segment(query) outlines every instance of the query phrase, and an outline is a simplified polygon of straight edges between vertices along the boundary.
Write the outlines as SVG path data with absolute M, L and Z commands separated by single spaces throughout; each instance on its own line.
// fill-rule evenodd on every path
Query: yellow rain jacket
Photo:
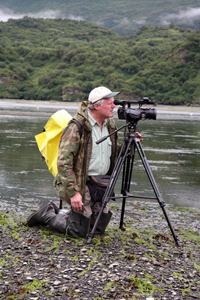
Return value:
M 57 162 L 59 147 L 60 137 L 61 139 L 63 129 L 67 126 L 72 117 L 67 111 L 63 109 L 58 111 L 52 115 L 46 124 L 44 128 L 44 132 L 41 133 L 35 136 L 39 150 L 44 158 L 50 171 L 54 177 L 57 175 L 58 171 L 57 166 Z

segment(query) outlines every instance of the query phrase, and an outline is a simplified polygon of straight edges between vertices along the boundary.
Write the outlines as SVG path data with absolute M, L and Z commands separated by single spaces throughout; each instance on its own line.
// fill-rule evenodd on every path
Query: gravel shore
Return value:
M 123 230 L 119 230 L 120 208 L 111 203 L 113 215 L 110 225 L 104 236 L 94 236 L 92 244 L 87 244 L 87 239 L 74 239 L 51 230 L 48 226 L 28 228 L 25 223 L 26 218 L 31 212 L 27 212 L 27 216 L 17 216 L 11 211 L 1 211 L 0 216 L 0 249 L 1 253 L 0 260 L 0 299 L 28 299 L 36 300 L 59 299 L 94 300 L 115 299 L 176 300 L 200 299 L 200 211 L 186 208 L 177 208 L 167 207 L 167 212 L 176 234 L 179 239 L 180 247 L 176 246 L 162 211 L 157 203 L 137 203 L 131 208 L 127 207 L 125 218 L 125 226 Z
M 7 107 L 9 107 L 10 110 L 12 107 L 17 108 L 25 106 L 30 107 L 36 106 L 37 107 L 55 107 L 59 109 L 59 105 L 61 107 L 69 107 L 73 108 L 74 107 L 78 107 L 80 103 L 78 102 L 57 101 L 45 101 L 33 100 L 13 99 L 0 99 L 0 109 Z M 187 106 L 183 105 L 183 106 L 179 105 L 175 106 L 171 105 L 156 105 L 157 110 L 160 111 L 166 112 L 166 113 L 170 112 L 177 113 L 175 112 L 195 113 L 200 113 L 200 106 Z M 20 113 L 20 110 L 18 110 L 17 113 Z M 6 112 L 9 114 L 9 111 Z

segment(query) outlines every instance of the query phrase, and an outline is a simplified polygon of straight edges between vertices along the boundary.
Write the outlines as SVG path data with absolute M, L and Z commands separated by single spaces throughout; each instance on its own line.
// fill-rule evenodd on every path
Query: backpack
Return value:
M 82 126 L 79 122 L 74 119 L 72 119 L 72 117 L 67 111 L 63 109 L 58 111 L 52 115 L 44 127 L 44 128 L 43 132 L 35 136 L 39 151 L 40 151 L 49 169 L 49 170 L 54 177 L 56 176 L 58 172 L 57 165 L 57 161 L 59 149 L 60 137 L 61 139 L 63 129 L 71 122 L 76 123 L 77 127 L 78 126 L 80 137 L 82 136 Z

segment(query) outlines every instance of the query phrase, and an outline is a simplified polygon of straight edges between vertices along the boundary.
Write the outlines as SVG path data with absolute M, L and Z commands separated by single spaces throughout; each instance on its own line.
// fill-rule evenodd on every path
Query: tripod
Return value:
M 88 234 L 87 239 L 88 237 L 87 243 L 90 244 L 95 233 L 96 228 L 98 224 L 100 218 L 106 205 L 112 197 L 111 197 L 117 180 L 120 172 L 123 166 L 123 171 L 121 191 L 122 196 L 118 197 L 122 199 L 122 203 L 120 223 L 119 229 L 123 227 L 124 214 L 125 210 L 126 198 L 134 198 L 155 199 L 157 200 L 163 212 L 174 239 L 175 242 L 178 247 L 180 246 L 178 239 L 176 236 L 172 226 L 165 209 L 165 204 L 159 191 L 146 157 L 139 139 L 136 136 L 136 129 L 137 121 L 131 121 L 121 127 L 113 133 L 119 130 L 124 127 L 128 127 L 128 132 L 125 133 L 125 137 L 118 157 L 115 166 L 111 175 L 110 180 L 105 192 L 104 196 L 102 200 L 102 206 L 100 211 L 95 222 L 91 232 Z M 136 149 L 140 157 L 148 177 L 156 197 L 155 198 L 145 197 L 138 197 L 133 196 L 130 192 L 130 186 L 135 155 Z M 100 142 L 108 137 L 106 137 L 98 142 Z

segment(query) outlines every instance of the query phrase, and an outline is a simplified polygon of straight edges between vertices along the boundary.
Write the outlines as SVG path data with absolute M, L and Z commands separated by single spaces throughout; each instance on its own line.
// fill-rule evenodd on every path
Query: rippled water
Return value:
M 13 105 L 0 102 L 0 197 L 2 206 L 16 210 L 22 213 L 29 207 L 33 207 L 37 208 L 45 199 L 51 199 L 59 203 L 53 187 L 53 177 L 48 170 L 38 150 L 34 136 L 41 132 L 50 115 L 60 108 L 53 105 L 23 105 L 17 104 Z M 142 133 L 144 139 L 142 145 L 153 173 L 160 192 L 164 200 L 167 204 L 177 206 L 184 206 L 200 208 L 200 128 L 199 124 L 200 116 L 182 113 L 178 114 L 158 112 L 157 121 L 149 120 L 139 121 L 137 130 Z M 153 196 L 150 184 L 140 159 L 138 155 L 136 155 L 134 164 L 131 188 L 134 194 L 142 196 L 146 195 Z M 67 110 L 73 115 L 76 111 L 76 107 L 67 106 Z M 120 192 L 121 176 L 120 176 L 116 186 L 116 193 Z M 118 127 L 124 124 L 124 120 L 115 119 Z M 131 199 L 127 201 L 128 206 L 134 205 L 136 200 Z M 120 141 L 124 139 L 124 134 L 122 130 L 119 134 Z

